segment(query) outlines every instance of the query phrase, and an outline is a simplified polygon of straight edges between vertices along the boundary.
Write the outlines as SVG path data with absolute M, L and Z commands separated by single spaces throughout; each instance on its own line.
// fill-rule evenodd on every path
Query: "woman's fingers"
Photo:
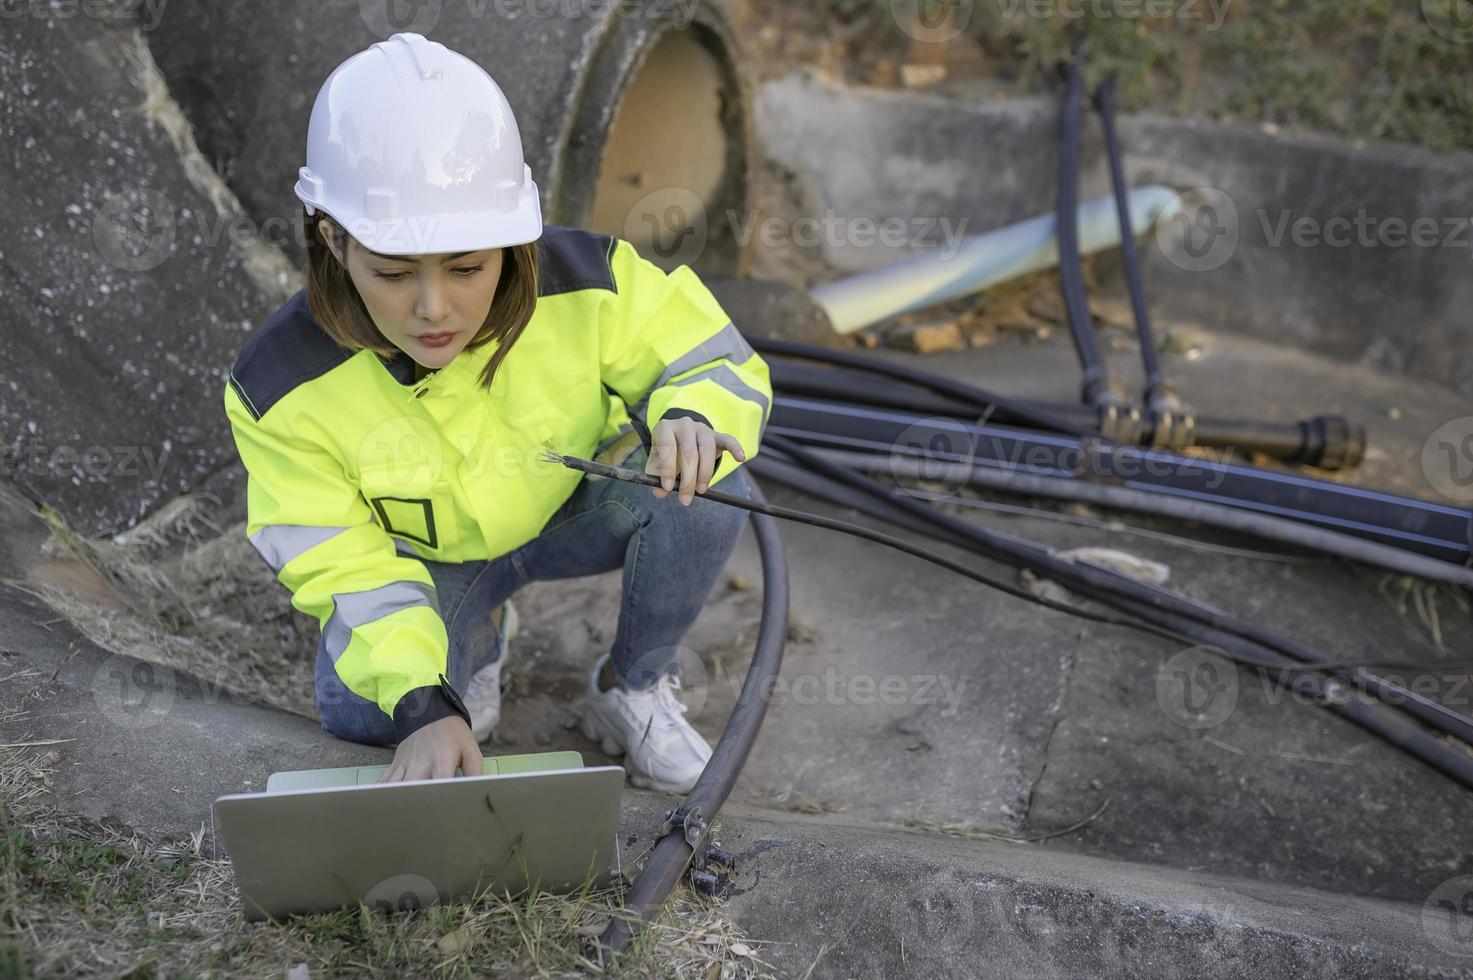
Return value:
M 656 491 L 657 498 L 662 498 L 673 490 L 678 461 L 678 444 L 676 427 L 662 423 L 656 426 L 651 463 L 655 474 L 661 478 L 663 492 Z
M 677 474 L 679 478 L 679 500 L 688 507 L 696 493 L 705 493 L 709 486 L 722 451 L 728 451 L 739 461 L 744 462 L 747 457 L 739 441 L 728 434 L 717 432 L 708 426 L 687 417 L 668 422 L 660 421 L 652 434 L 652 448 L 644 471 L 660 478 L 662 486 L 653 488 L 655 499 L 662 499 L 674 491 Z
M 479 745 L 475 743 L 473 737 L 468 737 L 469 744 L 462 744 L 461 754 L 459 764 L 462 776 L 479 776 L 484 774 L 484 762 Z
M 680 500 L 682 504 L 688 506 L 694 496 L 701 464 L 701 456 L 702 448 L 697 435 L 692 426 L 686 426 L 678 438 L 680 450 Z
M 731 453 L 739 461 L 746 462 L 746 456 L 739 441 L 734 437 L 725 433 L 715 432 L 714 437 L 717 448 Z

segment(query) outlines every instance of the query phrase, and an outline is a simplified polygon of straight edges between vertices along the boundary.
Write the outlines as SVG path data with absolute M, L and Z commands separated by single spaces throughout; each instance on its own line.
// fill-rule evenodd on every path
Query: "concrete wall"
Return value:
M 1161 226 L 1145 247 L 1145 277 L 1153 312 L 1217 329 L 1241 332 L 1438 381 L 1473 395 L 1473 154 L 1438 154 L 1403 145 L 1362 146 L 1321 137 L 1274 135 L 1257 126 L 1229 126 L 1148 116 L 1126 116 L 1119 124 L 1128 184 L 1165 183 L 1185 192 L 1186 220 Z M 839 220 L 909 218 L 917 246 L 942 243 L 941 221 L 973 234 L 1054 209 L 1057 190 L 1058 102 L 1042 99 L 983 102 L 874 89 L 844 89 L 802 72 L 767 84 L 759 91 L 756 111 L 759 143 L 768 155 L 800 176 L 817 207 Z M 1097 115 L 1087 114 L 1081 145 L 1081 199 L 1109 194 L 1109 172 Z M 830 260 L 851 271 L 871 267 L 912 251 L 860 244 L 853 234 L 824 248 Z

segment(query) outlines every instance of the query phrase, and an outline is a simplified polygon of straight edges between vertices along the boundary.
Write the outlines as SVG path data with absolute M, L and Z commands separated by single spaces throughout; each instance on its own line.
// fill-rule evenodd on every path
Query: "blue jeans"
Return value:
M 628 689 L 645 689 L 663 673 L 678 671 L 679 647 L 713 589 L 747 521 L 748 511 L 695 496 L 690 506 L 681 505 L 675 492 L 658 501 L 649 487 L 611 479 L 585 477 L 533 540 L 498 558 L 457 563 L 423 561 L 434 582 L 449 638 L 447 678 L 463 695 L 473 674 L 496 659 L 499 636 L 489 614 L 526 583 L 588 576 L 623 567 L 622 598 L 616 634 L 610 654 L 616 678 Z M 338 677 L 324 644 L 319 642 L 315 670 L 316 699 L 324 729 L 340 739 L 388 746 L 396 741 L 391 719 L 375 704 L 348 690 Z M 712 488 L 750 500 L 752 487 L 743 467 Z M 648 455 L 640 446 L 619 465 L 642 472 Z

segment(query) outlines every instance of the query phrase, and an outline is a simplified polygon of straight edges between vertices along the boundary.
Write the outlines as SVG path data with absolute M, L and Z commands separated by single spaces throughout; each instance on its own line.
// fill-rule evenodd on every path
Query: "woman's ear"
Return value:
M 324 216 L 315 226 L 316 233 L 325 245 L 341 265 L 346 269 L 346 258 L 338 244 L 346 239 L 337 225 L 328 217 Z

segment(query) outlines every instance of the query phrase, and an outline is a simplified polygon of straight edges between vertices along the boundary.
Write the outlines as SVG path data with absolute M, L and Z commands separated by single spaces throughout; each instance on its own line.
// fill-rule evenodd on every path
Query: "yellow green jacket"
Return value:
M 301 291 L 248 339 L 233 367 L 223 396 L 235 443 L 248 474 L 246 534 L 302 612 L 316 618 L 343 684 L 390 714 L 401 739 L 420 726 L 463 709 L 445 678 L 448 638 L 431 577 L 420 558 L 447 563 L 496 558 L 533 539 L 584 477 L 580 472 L 540 460 L 544 447 L 588 459 L 601 441 L 632 425 L 648 447 L 650 430 L 663 418 L 690 415 L 738 439 L 748 459 L 756 455 L 772 402 L 769 372 L 698 277 L 685 265 L 667 275 L 622 239 L 548 225 L 539 241 L 540 279 L 535 313 L 499 367 L 489 391 L 477 379 L 498 344 L 466 352 L 419 382 L 408 354 L 386 361 L 370 350 L 343 350 L 319 328 Z M 710 480 L 715 487 L 742 463 L 726 452 Z

